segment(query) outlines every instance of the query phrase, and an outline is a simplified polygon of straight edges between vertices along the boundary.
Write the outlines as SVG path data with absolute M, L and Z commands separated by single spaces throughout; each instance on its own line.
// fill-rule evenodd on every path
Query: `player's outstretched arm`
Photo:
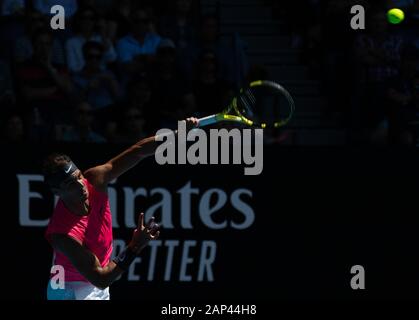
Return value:
M 115 157 L 104 164 L 87 170 L 84 174 L 89 181 L 99 189 L 106 191 L 107 185 L 112 181 L 139 163 L 143 159 L 154 154 L 159 145 L 159 141 L 156 141 L 156 136 L 152 136 L 141 140 Z M 199 124 L 197 118 L 188 118 L 186 121 L 187 129 L 195 127 Z

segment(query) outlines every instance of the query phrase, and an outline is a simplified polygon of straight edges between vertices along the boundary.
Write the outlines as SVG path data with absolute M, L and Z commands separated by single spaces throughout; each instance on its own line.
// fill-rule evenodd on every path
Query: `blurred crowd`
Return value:
M 111 0 L 57 0 L 53 1 L 37 0 L 2 0 L 1 4 L 0 31 L 0 93 L 2 140 L 11 143 L 27 142 L 40 143 L 56 141 L 74 142 L 115 143 L 133 143 L 161 128 L 174 128 L 178 120 L 193 115 L 197 116 L 211 114 L 223 108 L 230 99 L 243 71 L 238 69 L 231 44 L 220 41 L 219 22 L 215 14 L 202 13 L 200 0 L 155 0 L 151 1 Z M 52 30 L 50 8 L 57 4 L 63 5 L 66 15 L 66 25 L 64 30 Z
M 302 60 L 310 67 L 312 78 L 320 78 L 324 96 L 328 98 L 327 116 L 338 117 L 342 127 L 347 129 L 349 144 L 397 145 L 418 146 L 419 115 L 419 0 L 303 0 L 290 2 L 285 9 L 272 1 L 277 13 L 287 19 L 292 31 L 292 46 L 302 50 Z M 351 30 L 350 23 L 352 18 L 351 9 L 355 5 L 361 5 L 366 9 L 365 30 Z M 387 11 L 393 8 L 401 8 L 405 14 L 405 20 L 399 24 L 390 24 L 387 18 Z
M 211 114 L 222 109 L 245 79 L 268 77 L 268 71 L 262 66 L 251 68 L 247 67 L 245 50 L 234 41 L 227 43 L 220 38 L 218 15 L 201 12 L 201 0 L 50 0 L 2 0 L 0 22 L 0 118 L 3 141 L 40 143 L 55 141 L 131 143 L 162 128 L 174 128 L 178 120 L 192 115 L 199 116 Z M 324 116 L 334 118 L 347 130 L 349 144 L 417 145 L 419 128 L 419 0 L 310 0 L 288 1 L 260 0 L 273 8 L 274 15 L 285 22 L 291 37 L 290 46 L 301 53 L 300 62 L 308 66 L 312 78 L 321 80 L 322 94 L 328 101 Z M 50 7 L 60 3 L 66 11 L 66 30 L 52 30 L 50 26 Z M 366 30 L 352 30 L 350 7 L 361 4 L 366 10 Z M 406 20 L 398 26 L 387 22 L 386 11 L 395 7 L 403 9 L 406 14 Z M 237 59 L 244 59 L 243 63 L 237 63 Z

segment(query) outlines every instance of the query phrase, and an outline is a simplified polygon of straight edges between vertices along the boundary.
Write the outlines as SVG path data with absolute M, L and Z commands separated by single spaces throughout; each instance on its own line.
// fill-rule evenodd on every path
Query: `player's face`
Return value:
M 61 197 L 74 201 L 81 201 L 83 202 L 87 200 L 88 194 L 87 188 L 84 182 L 84 178 L 80 170 L 78 170 L 73 173 L 71 177 L 62 182 L 60 186 L 60 191 Z

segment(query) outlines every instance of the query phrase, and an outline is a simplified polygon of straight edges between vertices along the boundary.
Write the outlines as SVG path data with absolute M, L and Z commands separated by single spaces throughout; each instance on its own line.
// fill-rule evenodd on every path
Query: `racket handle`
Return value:
M 217 123 L 217 115 L 212 115 L 202 118 L 198 119 L 199 122 L 198 127 L 202 127 Z

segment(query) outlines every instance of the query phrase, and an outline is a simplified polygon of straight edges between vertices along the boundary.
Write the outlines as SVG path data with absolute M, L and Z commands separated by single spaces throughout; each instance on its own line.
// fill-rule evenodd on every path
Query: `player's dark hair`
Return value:
M 45 177 L 45 182 L 51 187 L 60 187 L 51 182 L 52 181 L 48 178 L 51 177 L 55 174 L 66 165 L 72 161 L 69 156 L 65 155 L 66 154 L 54 152 L 46 157 L 44 161 L 42 170 Z

